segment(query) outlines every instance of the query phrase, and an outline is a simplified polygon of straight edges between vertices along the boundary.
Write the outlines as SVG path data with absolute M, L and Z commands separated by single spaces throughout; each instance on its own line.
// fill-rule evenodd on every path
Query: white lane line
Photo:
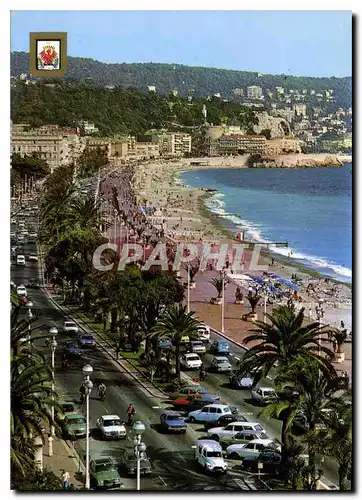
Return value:
M 183 462 L 187 463 L 187 461 L 183 458 L 185 457 L 181 457 L 183 456 L 179 453 L 177 453 L 177 454 Z
M 159 406 L 152 406 L 153 409 L 158 409 L 161 407 Z
M 167 485 L 167 484 L 160 475 L 159 477 L 158 475 L 159 478 L 166 487 Z

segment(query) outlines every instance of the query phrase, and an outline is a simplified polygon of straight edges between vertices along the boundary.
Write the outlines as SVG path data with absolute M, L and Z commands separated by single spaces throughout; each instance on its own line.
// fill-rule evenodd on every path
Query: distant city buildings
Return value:
M 191 154 L 191 135 L 186 133 L 175 132 L 173 133 L 166 133 L 159 136 L 159 144 L 160 154 L 163 156 L 176 156 L 180 157 Z
M 262 136 L 228 135 L 230 136 L 223 136 L 217 139 L 218 145 L 219 155 L 239 155 L 250 154 L 263 154 L 265 148 L 266 138 Z
M 254 86 L 251 86 L 247 87 L 247 98 L 251 100 L 260 100 L 264 99 L 263 91 L 261 87 L 253 85 Z

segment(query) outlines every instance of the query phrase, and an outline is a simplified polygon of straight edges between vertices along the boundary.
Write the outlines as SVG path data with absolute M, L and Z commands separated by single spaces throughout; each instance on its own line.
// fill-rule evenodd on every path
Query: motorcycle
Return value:
M 99 398 L 102 402 L 103 401 L 105 400 L 105 396 L 106 392 L 105 390 L 101 390 L 98 392 Z
M 130 413 L 128 413 L 128 423 L 127 421 L 128 426 L 129 426 L 133 425 L 134 419 L 134 417 L 135 419 L 134 414 Z
M 207 374 L 205 370 L 200 370 L 199 376 L 199 380 L 202 381 L 206 379 L 207 378 Z

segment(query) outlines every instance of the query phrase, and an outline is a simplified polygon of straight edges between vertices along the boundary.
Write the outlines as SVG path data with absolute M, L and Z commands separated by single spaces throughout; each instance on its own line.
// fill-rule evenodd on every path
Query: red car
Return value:
M 28 298 L 23 296 L 24 297 L 18 297 L 19 302 L 25 304 L 27 303 L 29 299 Z

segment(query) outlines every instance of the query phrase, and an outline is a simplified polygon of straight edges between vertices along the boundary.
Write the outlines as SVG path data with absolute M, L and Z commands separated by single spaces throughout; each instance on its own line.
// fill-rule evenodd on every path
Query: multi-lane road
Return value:
M 57 388 L 65 400 L 79 402 L 79 387 L 83 381 L 82 368 L 84 364 L 90 363 L 94 370 L 92 378 L 95 388 L 102 380 L 108 388 L 104 403 L 97 398 L 97 393 L 94 389 L 90 399 L 90 422 L 92 433 L 90 444 L 91 458 L 110 457 L 117 461 L 123 449 L 132 449 L 132 434 L 124 441 L 102 441 L 96 431 L 96 420 L 103 414 L 117 414 L 126 421 L 126 411 L 128 404 L 132 402 L 136 409 L 136 418 L 147 424 L 143 439 L 147 447 L 147 453 L 153 465 L 153 472 L 150 478 L 142 478 L 142 489 L 154 490 L 163 489 L 215 489 L 219 490 L 238 489 L 244 485 L 240 480 L 247 475 L 239 471 L 237 462 L 230 462 L 231 472 L 225 477 L 206 476 L 196 465 L 194 446 L 197 439 L 206 436 L 202 425 L 190 424 L 185 435 L 174 435 L 161 433 L 158 424 L 162 409 L 171 407 L 165 398 L 156 398 L 140 387 L 136 380 L 126 373 L 120 371 L 119 366 L 102 349 L 85 350 L 81 359 L 71 361 L 66 371 L 61 368 L 61 361 L 64 341 L 72 337 L 62 332 L 62 326 L 65 318 L 63 313 L 50 302 L 45 291 L 41 289 L 28 289 L 28 296 L 34 304 L 33 311 L 37 317 L 34 326 L 43 326 L 46 330 L 54 326 L 58 327 L 57 346 L 55 358 L 55 376 Z M 219 394 L 225 401 L 239 408 L 240 413 L 245 415 L 249 421 L 260 421 L 270 438 L 280 439 L 281 429 L 281 421 L 257 417 L 260 409 L 252 404 L 249 391 L 232 390 L 228 387 L 228 375 L 209 373 L 203 384 L 211 394 Z M 27 262 L 25 267 L 16 266 L 14 260 L 11 265 L 11 279 L 18 285 L 39 278 L 38 264 Z M 324 464 L 325 476 L 328 484 L 335 483 L 337 478 L 335 465 L 327 460 Z M 235 358 L 241 358 L 244 350 L 231 343 L 231 362 L 235 364 Z M 85 439 L 75 442 L 75 449 L 82 460 L 85 452 Z M 136 489 L 135 479 L 128 478 L 121 469 L 121 474 L 126 488 Z M 25 245 L 23 253 L 28 254 L 37 251 L 35 245 Z M 212 356 L 206 353 L 204 360 L 206 367 L 210 365 Z M 50 349 L 43 343 L 38 346 L 46 352 Z M 192 377 L 197 376 L 197 372 L 187 372 Z M 220 338 L 217 334 L 213 333 L 211 338 Z M 77 402 L 80 412 L 85 410 Z M 32 220 L 29 216 L 27 221 L 31 226 Z M 270 380 L 265 383 L 270 384 Z

